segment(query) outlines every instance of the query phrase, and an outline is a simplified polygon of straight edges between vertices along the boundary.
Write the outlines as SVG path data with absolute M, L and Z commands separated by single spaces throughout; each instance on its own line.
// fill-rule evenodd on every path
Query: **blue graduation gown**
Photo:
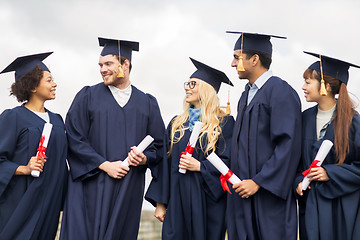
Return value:
M 360 117 L 357 113 L 352 120 L 349 136 L 349 151 L 342 165 L 336 165 L 336 155 L 334 145 L 321 166 L 326 170 L 330 180 L 325 182 L 311 181 L 311 189 L 304 191 L 303 197 L 298 196 L 299 207 L 300 233 L 301 239 L 324 239 L 328 240 L 337 239 L 345 240 L 360 239 L 360 136 Z M 334 128 L 332 122 L 328 127 L 325 135 L 323 139 L 317 141 L 316 130 L 316 118 L 318 105 L 303 112 L 303 133 L 302 156 L 297 177 L 294 184 L 294 190 L 303 178 L 301 172 L 307 169 L 315 158 L 317 152 L 323 140 L 327 139 L 334 142 Z
M 217 240 L 224 239 L 225 233 L 226 194 L 222 188 L 219 179 L 220 173 L 206 158 L 200 148 L 198 141 L 192 156 L 201 163 L 201 172 L 196 172 L 188 171 L 184 174 L 178 172 L 180 155 L 186 148 L 191 133 L 187 128 L 184 135 L 179 142 L 174 144 L 170 158 L 165 156 L 160 166 L 161 172 L 158 177 L 153 179 L 145 196 L 145 198 L 155 206 L 157 202 L 163 203 L 168 206 L 163 225 L 162 234 L 162 239 L 181 240 Z M 232 116 L 225 116 L 222 125 L 222 132 L 216 145 L 215 153 L 228 165 L 229 163 L 231 139 L 234 124 L 234 120 Z M 167 152 L 170 146 L 170 141 L 171 121 L 165 136 L 164 150 Z M 207 140 L 204 139 L 203 145 L 205 149 Z M 188 127 L 188 121 L 184 124 Z M 180 135 L 176 134 L 177 138 Z
M 123 160 L 127 157 L 131 147 L 138 145 L 146 135 L 150 135 L 155 139 L 154 144 L 144 151 L 150 168 L 154 168 L 159 158 L 156 149 L 161 149 L 164 130 L 164 125 L 156 99 L 152 96 L 144 93 L 132 85 L 132 94 L 126 105 L 122 107 L 118 104 L 108 88 L 102 83 L 89 87 L 84 87 L 76 96 L 68 112 L 66 120 L 66 127 L 69 145 L 69 161 L 71 177 L 69 184 L 68 196 L 66 201 L 60 238 L 68 240 L 86 239 L 90 240 L 113 239 L 136 239 L 137 237 L 144 191 L 146 166 L 131 167 L 127 175 L 122 180 L 112 178 L 97 167 L 105 161 L 111 161 Z
M 49 112 L 50 121 L 53 125 L 46 152 L 47 159 L 43 171 L 38 178 L 34 178 L 28 175 L 14 175 L 16 169 L 21 165 L 27 165 L 31 157 L 36 155 L 38 147 L 45 121 L 22 105 L 9 110 L 5 110 L 0 117 L 0 232 L 0 240 L 12 240 L 16 239 L 23 240 L 29 239 L 40 240 L 54 239 L 57 231 L 59 216 L 65 198 L 67 177 L 68 173 L 66 165 L 67 143 L 63 121 L 60 115 Z
M 297 93 L 284 81 L 277 77 L 271 77 L 258 91 L 248 106 L 246 106 L 247 97 L 245 91 L 241 96 L 238 107 L 238 114 L 234 130 L 231 151 L 231 169 L 241 180 L 251 179 L 260 186 L 259 191 L 247 199 L 243 199 L 231 189 L 233 194 L 228 196 L 227 217 L 229 240 L 282 239 L 296 239 L 297 229 L 297 223 L 296 202 L 292 190 L 292 185 L 300 157 L 301 141 L 301 105 Z

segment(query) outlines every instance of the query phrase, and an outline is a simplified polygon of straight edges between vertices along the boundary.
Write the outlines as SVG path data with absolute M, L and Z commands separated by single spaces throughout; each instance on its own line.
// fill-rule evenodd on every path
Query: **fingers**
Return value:
M 29 162 L 28 165 L 30 169 L 30 171 L 34 170 L 38 171 L 43 172 L 43 168 L 46 161 L 46 159 L 42 158 L 37 159 L 37 157 L 32 157 Z
M 131 146 L 131 150 L 128 155 L 129 159 L 129 162 L 131 166 L 138 166 L 140 164 L 145 164 L 146 160 L 146 156 L 141 152 L 140 153 L 134 145 L 132 148 Z
M 296 191 L 299 196 L 303 196 L 302 186 L 302 182 L 300 182 L 297 187 L 296 190 Z

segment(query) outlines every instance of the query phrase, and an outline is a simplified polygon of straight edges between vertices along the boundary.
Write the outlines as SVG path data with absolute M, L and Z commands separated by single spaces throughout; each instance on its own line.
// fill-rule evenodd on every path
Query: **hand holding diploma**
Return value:
M 129 156 L 121 163 L 128 167 L 130 164 L 130 158 L 131 156 L 132 160 L 136 162 L 136 163 L 130 165 L 132 165 L 136 166 L 137 165 L 142 163 L 140 162 L 146 161 L 146 157 L 143 153 L 143 151 L 155 140 L 149 135 L 147 135 L 139 144 L 138 146 L 130 148 L 132 149 L 130 153 L 129 154 L 130 156 Z
M 203 125 L 203 123 L 199 121 L 196 121 L 194 125 L 194 127 L 190 136 L 189 141 L 186 148 L 184 152 L 181 153 L 181 155 L 185 155 L 191 157 L 197 142 L 198 138 L 200 134 L 201 129 Z M 179 168 L 179 172 L 183 174 L 185 174 L 187 169 Z
M 40 158 L 44 159 L 47 158 L 45 154 L 50 136 L 52 130 L 52 126 L 54 126 L 50 123 L 45 123 L 44 126 L 40 140 L 39 146 L 37 150 L 37 160 L 41 159 Z M 32 170 L 31 172 L 31 176 L 35 177 L 39 177 L 40 175 L 40 171 L 36 170 Z
M 207 158 L 215 167 L 222 175 L 220 177 L 220 181 L 223 188 L 223 189 L 227 191 L 231 194 L 231 193 L 226 182 L 228 181 L 229 182 L 232 184 L 236 184 L 241 182 L 241 181 L 225 164 L 213 151 Z
M 311 170 L 315 168 L 320 167 L 330 150 L 333 145 L 333 143 L 332 142 L 328 140 L 324 140 L 321 145 L 316 155 L 315 159 L 311 164 L 309 168 L 302 173 L 304 176 L 302 183 L 301 181 L 301 186 L 302 190 L 306 190 L 308 187 L 310 183 L 310 180 L 309 175 L 311 178 L 311 175 L 309 174 Z M 323 171 L 326 171 L 321 169 L 320 169 L 316 171 L 320 173 L 316 175 L 322 174 L 322 170 Z M 327 176 L 326 172 L 325 172 L 326 176 Z M 312 180 L 316 180 L 318 179 L 314 179 Z

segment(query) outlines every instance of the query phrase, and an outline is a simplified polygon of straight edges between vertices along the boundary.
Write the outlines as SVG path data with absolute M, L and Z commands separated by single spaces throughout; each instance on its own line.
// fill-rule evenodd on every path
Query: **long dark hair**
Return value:
M 335 150 L 337 157 L 337 165 L 341 165 L 344 161 L 347 154 L 349 150 L 349 133 L 352 120 L 353 116 L 355 113 L 355 108 L 353 103 L 348 93 L 346 84 L 345 84 L 337 79 L 326 74 L 324 74 L 324 78 L 325 84 L 329 83 L 331 90 L 331 94 L 335 97 L 336 94 L 338 94 L 337 105 L 335 112 L 334 119 L 334 133 L 335 137 L 334 142 Z M 307 69 L 303 75 L 304 79 L 312 78 L 317 80 L 320 82 L 321 81 L 320 72 L 311 69 Z M 319 91 L 320 89 L 320 83 L 319 85 Z

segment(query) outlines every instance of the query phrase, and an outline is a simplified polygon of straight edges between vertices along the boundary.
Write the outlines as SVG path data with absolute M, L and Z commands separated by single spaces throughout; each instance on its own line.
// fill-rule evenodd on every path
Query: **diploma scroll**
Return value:
M 190 156 L 191 158 L 194 149 L 196 145 L 198 138 L 200 134 L 201 129 L 203 125 L 203 123 L 199 121 L 196 121 L 194 125 L 194 127 L 190 136 L 189 141 L 186 148 L 184 152 L 181 153 L 181 155 L 185 154 L 186 156 Z M 179 168 L 179 172 L 183 174 L 187 173 L 186 172 L 186 169 L 183 169 Z
M 45 154 L 47 147 L 49 139 L 52 129 L 53 125 L 50 123 L 45 123 L 44 126 L 40 140 L 39 146 L 37 150 L 37 156 L 36 154 L 38 161 L 41 157 L 43 158 L 47 158 Z M 40 171 L 34 170 L 31 171 L 31 176 L 35 177 L 39 177 L 40 175 Z
M 226 181 L 230 182 L 232 184 L 240 183 L 241 181 L 225 164 L 213 151 L 207 158 L 210 162 L 222 175 L 220 176 L 220 180 L 224 190 L 229 191 L 227 192 L 231 193 L 228 188 Z
M 143 152 L 154 140 L 154 138 L 153 138 L 149 135 L 147 135 L 139 144 L 136 148 L 139 152 Z M 128 158 L 130 157 L 128 157 L 122 162 L 125 166 L 129 166 Z
M 302 186 L 302 190 L 306 190 L 310 183 L 309 179 L 307 176 L 311 168 L 318 167 L 320 167 L 333 145 L 333 143 L 332 142 L 328 140 L 324 140 L 321 145 L 316 155 L 315 160 L 311 163 L 310 168 L 306 170 L 302 173 L 304 176 L 301 186 Z

